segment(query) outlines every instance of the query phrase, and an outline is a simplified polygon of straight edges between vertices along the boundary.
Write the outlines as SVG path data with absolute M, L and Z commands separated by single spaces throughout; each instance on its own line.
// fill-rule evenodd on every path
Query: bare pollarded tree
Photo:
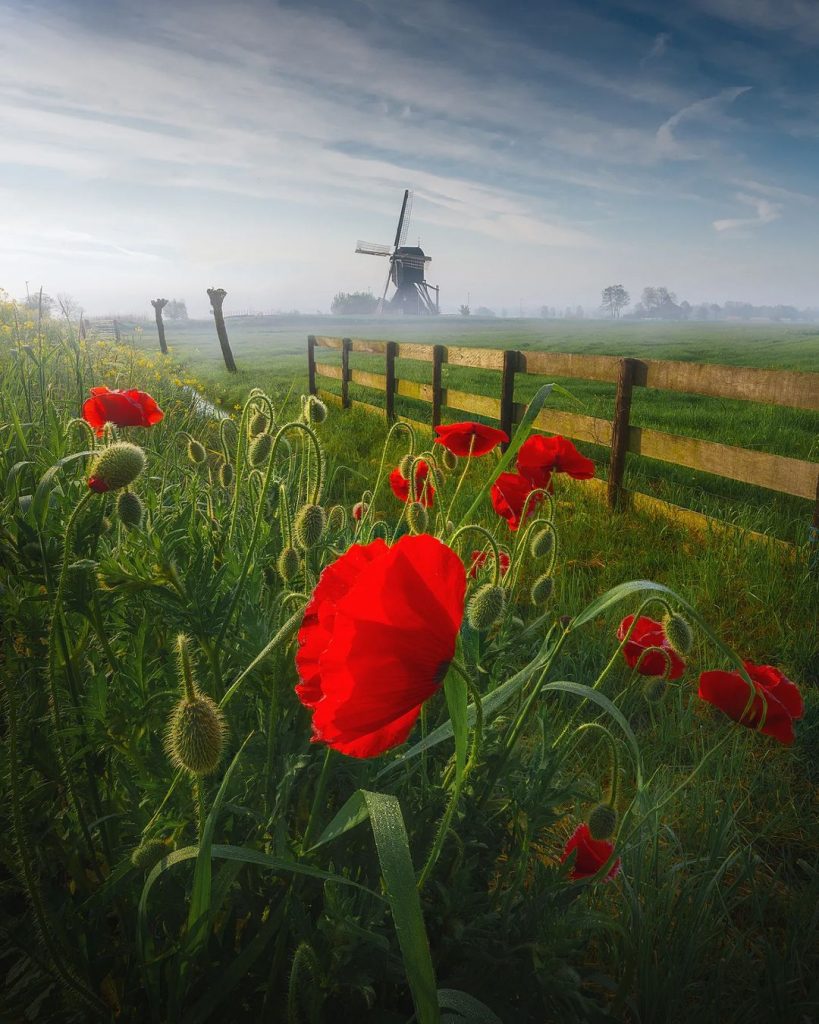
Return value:
M 209 288 L 207 291 L 211 304 L 218 337 L 227 369 L 231 372 L 237 372 L 237 367 L 229 343 L 222 308 L 224 299 L 227 293 L 224 288 Z
M 167 355 L 168 351 L 165 335 L 164 324 L 162 316 L 162 312 L 169 300 L 162 298 L 151 300 L 151 303 L 155 310 L 155 315 L 159 339 L 159 343 L 162 354 Z

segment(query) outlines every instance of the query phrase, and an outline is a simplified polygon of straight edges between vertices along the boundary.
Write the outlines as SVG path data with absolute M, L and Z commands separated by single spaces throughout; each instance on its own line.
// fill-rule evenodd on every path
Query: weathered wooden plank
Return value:
M 376 354 L 384 354 L 386 351 L 386 347 L 389 342 L 383 341 L 364 339 L 351 339 L 351 347 L 353 352 Z
M 497 419 L 500 417 L 500 400 L 493 398 L 463 392 L 451 389 L 444 389 L 442 399 L 443 405 L 449 408 Z
M 386 376 L 387 375 L 354 369 L 350 373 L 350 382 L 383 391 L 386 389 Z
M 447 346 L 446 360 L 449 365 L 486 369 L 503 370 L 504 354 L 503 350 Z
M 814 500 L 816 493 L 819 464 L 761 452 L 752 451 L 723 444 L 631 426 L 628 433 L 628 450 L 633 453 L 765 488 Z
M 819 411 L 819 373 L 783 370 L 770 370 L 739 366 L 648 360 L 636 360 L 634 385 L 724 398 L 736 399 Z
M 592 355 L 580 355 L 568 353 L 542 352 L 523 352 L 519 372 L 556 377 L 563 377 L 616 382 L 618 378 L 620 358 L 614 356 Z
M 431 425 L 417 420 L 399 415 L 396 419 L 409 424 L 414 427 L 418 431 L 424 432 L 431 435 L 432 429 Z
M 433 360 L 435 346 L 431 345 L 407 343 L 400 343 L 398 346 L 397 357 L 402 358 L 430 362 Z
M 316 374 L 318 375 L 343 381 L 343 367 L 326 363 L 316 362 Z
M 611 444 L 612 425 L 610 421 L 560 410 L 544 409 L 539 413 L 534 422 L 534 427 L 545 432 L 562 435 L 573 439 L 606 446 Z M 518 423 L 528 407 L 524 404 L 515 404 L 515 419 Z
M 325 348 L 341 350 L 343 346 L 343 339 L 339 338 L 324 336 L 314 336 L 316 345 Z
M 432 385 L 423 383 L 399 379 L 396 386 L 396 393 L 405 397 L 431 403 L 433 399 L 433 394 L 434 390 Z

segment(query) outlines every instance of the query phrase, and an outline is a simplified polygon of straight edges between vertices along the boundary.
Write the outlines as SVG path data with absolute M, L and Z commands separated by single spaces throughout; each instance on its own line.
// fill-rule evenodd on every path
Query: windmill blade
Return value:
M 383 256 L 390 255 L 390 246 L 377 243 L 371 243 L 358 240 L 355 252 L 359 253 Z
M 400 238 L 397 244 L 401 246 L 405 245 L 409 227 L 411 216 L 414 193 L 408 190 L 405 194 L 405 212 L 403 218 L 403 226 L 400 231 Z
M 394 247 L 397 247 L 401 244 L 400 240 L 403 227 L 406 209 L 409 197 L 409 190 L 405 190 L 395 238 Z
M 382 308 L 390 282 L 392 270 L 392 265 L 390 265 L 387 276 L 383 293 L 380 301 Z

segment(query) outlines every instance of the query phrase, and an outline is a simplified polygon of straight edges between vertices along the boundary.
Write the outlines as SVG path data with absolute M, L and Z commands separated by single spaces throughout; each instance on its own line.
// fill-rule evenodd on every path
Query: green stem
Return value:
M 307 823 L 300 847 L 300 856 L 309 848 L 309 842 L 312 836 L 320 806 L 325 797 L 331 759 L 333 752 L 332 748 L 328 746 L 325 752 L 325 756 L 320 775 L 318 780 Z

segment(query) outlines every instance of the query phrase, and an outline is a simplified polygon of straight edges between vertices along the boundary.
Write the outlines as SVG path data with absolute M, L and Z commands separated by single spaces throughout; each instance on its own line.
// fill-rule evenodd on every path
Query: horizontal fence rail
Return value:
M 441 423 L 442 408 L 493 419 L 509 434 L 522 417 L 527 405 L 514 402 L 515 375 L 524 374 L 609 382 L 616 386 L 614 418 L 610 420 L 559 410 L 543 409 L 533 424 L 537 429 L 611 448 L 606 497 L 611 508 L 621 507 L 627 498 L 631 504 L 670 508 L 705 521 L 710 518 L 623 488 L 626 452 L 814 501 L 813 530 L 819 529 L 819 464 L 637 426 L 629 422 L 633 389 L 637 387 L 819 411 L 819 373 L 564 353 L 530 352 L 315 336 L 308 336 L 309 391 L 318 394 L 318 376 L 341 382 L 341 396 L 326 393 L 346 407 L 383 408 L 390 420 L 395 418 L 394 404 L 396 395 L 430 404 L 430 422 L 408 421 L 427 430 Z M 442 365 L 498 371 L 498 397 L 472 394 L 442 385 Z M 395 358 L 431 363 L 431 383 L 421 383 L 396 377 Z M 385 373 L 349 368 L 350 353 L 384 356 Z M 385 393 L 383 407 L 349 400 L 349 383 Z M 316 361 L 316 347 L 341 352 L 341 366 Z

